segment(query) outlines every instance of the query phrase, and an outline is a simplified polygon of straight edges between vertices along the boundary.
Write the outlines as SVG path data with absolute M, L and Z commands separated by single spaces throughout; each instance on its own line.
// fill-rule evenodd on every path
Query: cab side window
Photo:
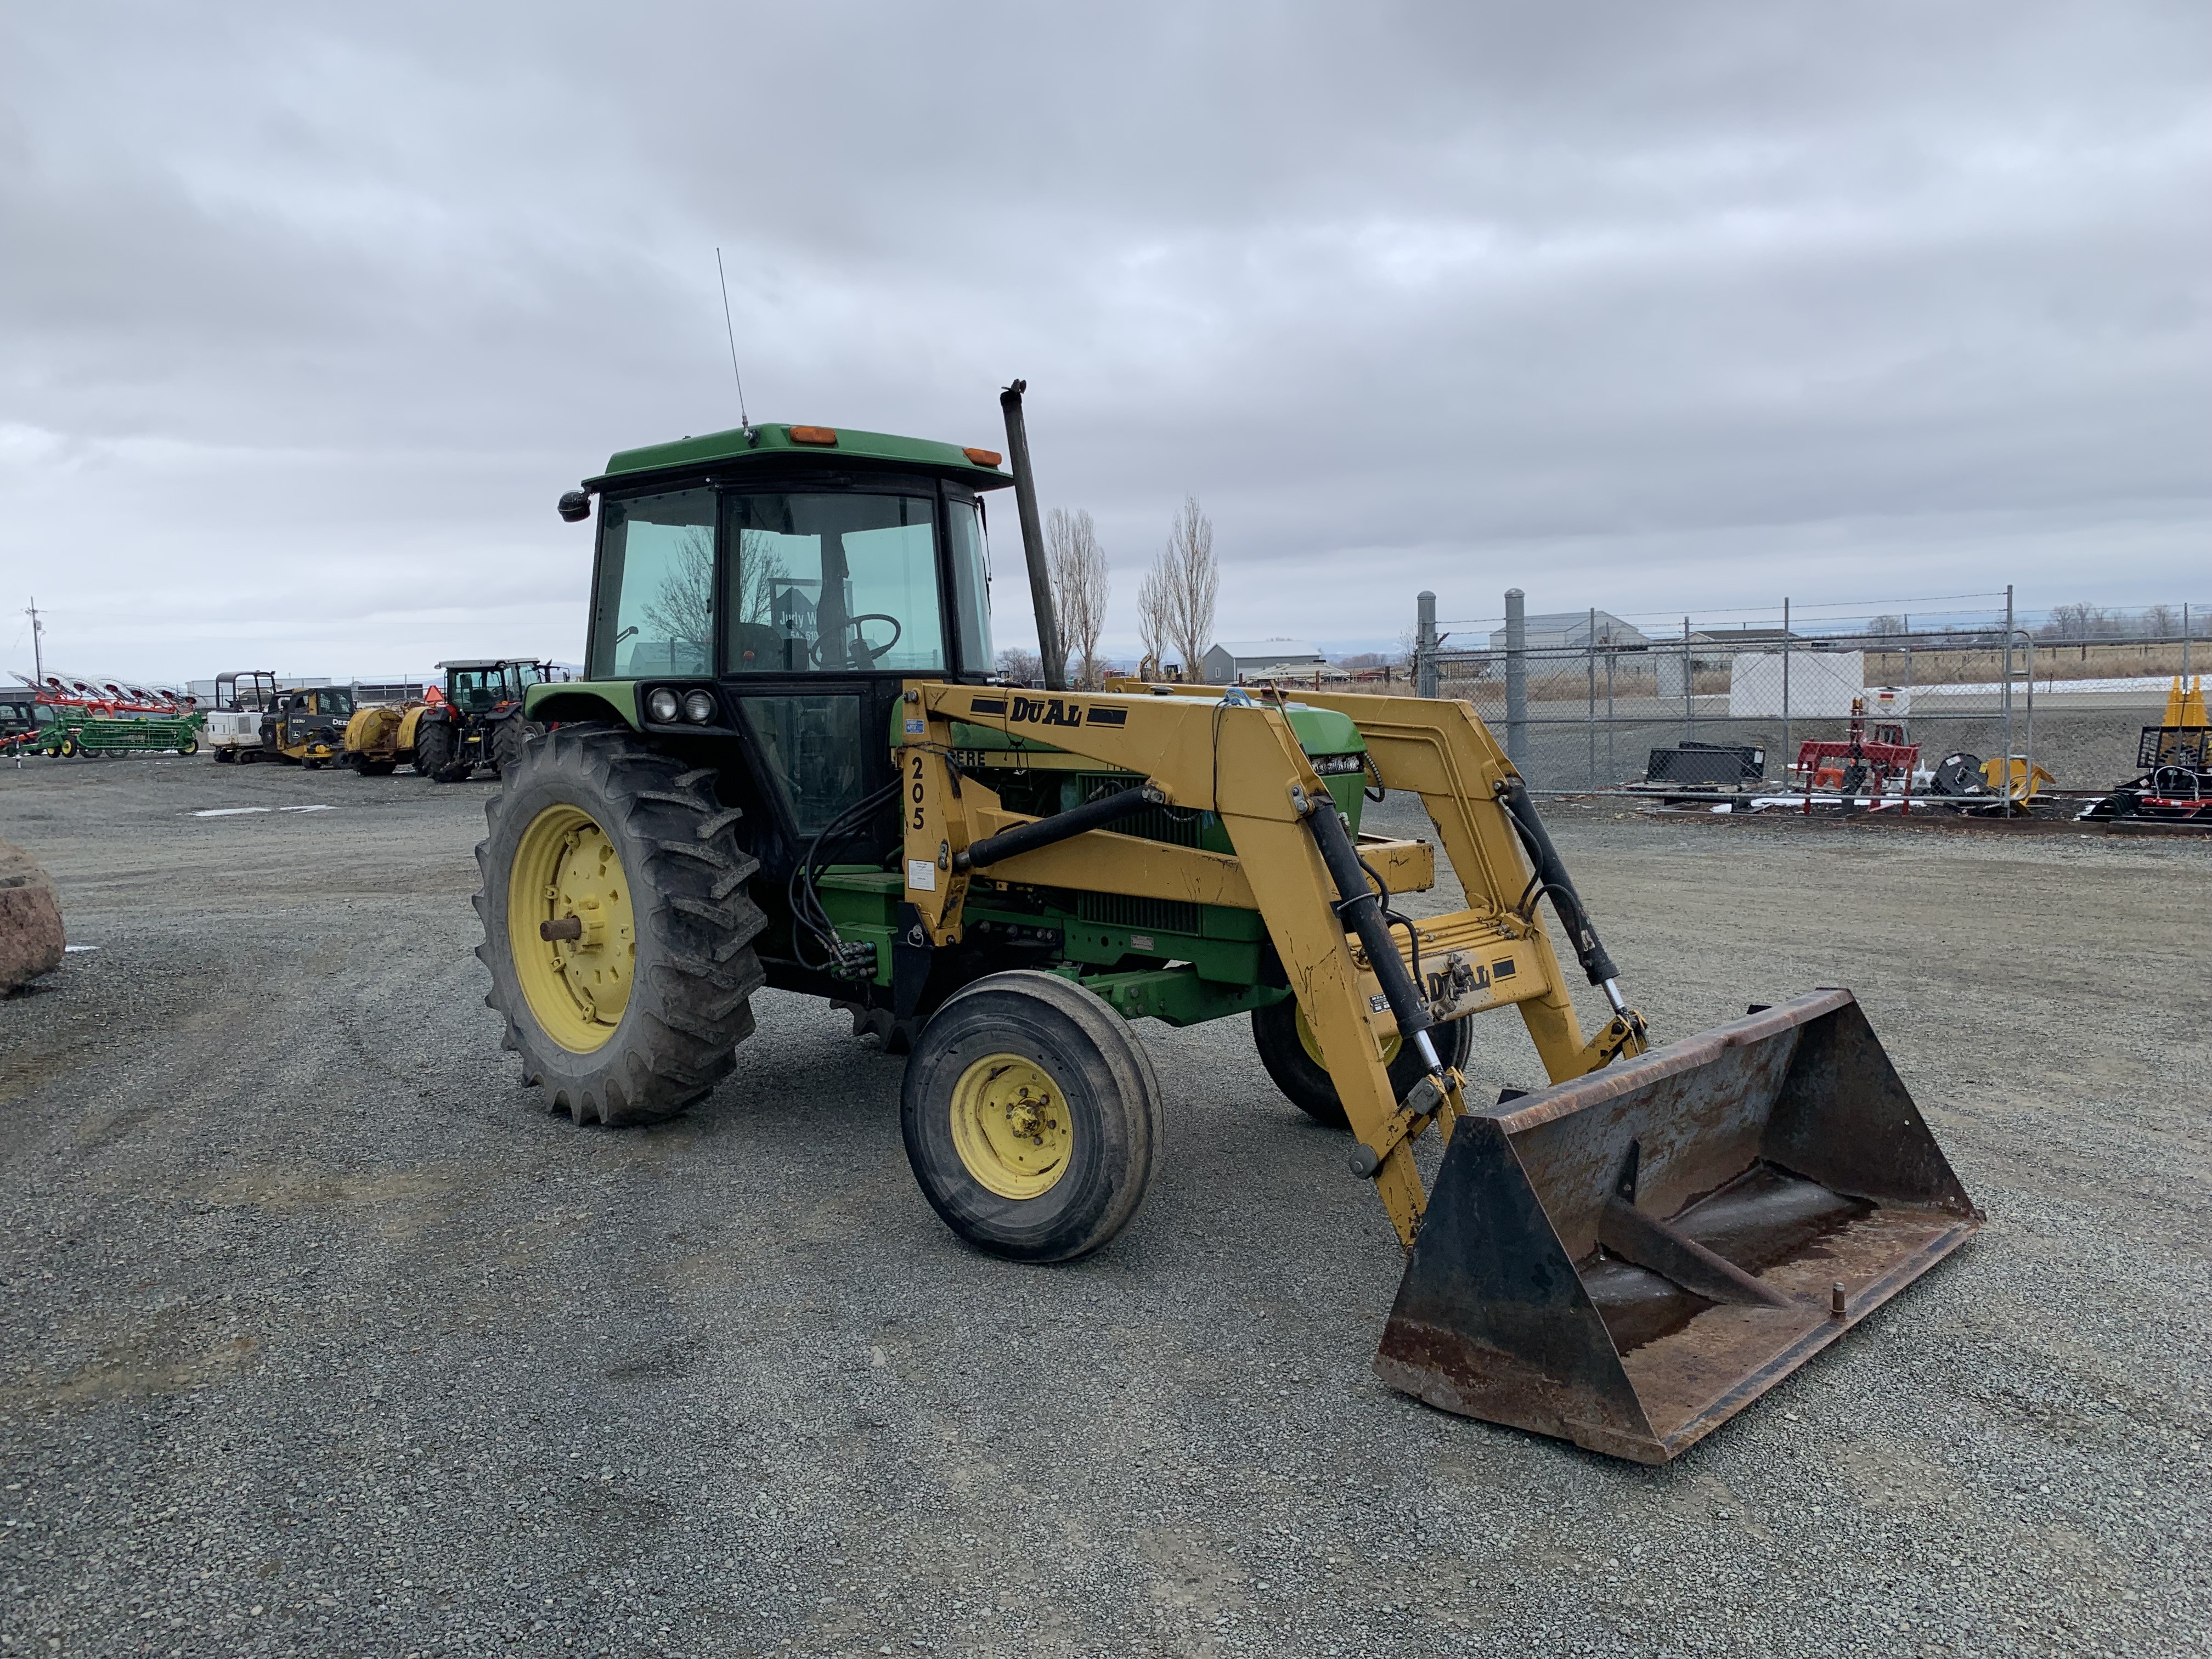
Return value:
M 709 673 L 714 644 L 714 496 L 708 489 L 694 489 L 603 502 L 598 594 L 591 637 L 590 675 L 601 679 Z

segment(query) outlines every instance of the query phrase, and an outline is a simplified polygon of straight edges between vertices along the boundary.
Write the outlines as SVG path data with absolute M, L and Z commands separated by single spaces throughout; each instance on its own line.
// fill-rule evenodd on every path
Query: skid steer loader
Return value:
M 1409 1259 L 1376 1364 L 1386 1380 L 1434 1405 L 1653 1463 L 1679 1454 L 1961 1244 L 1980 1221 L 1848 990 L 1815 991 L 1680 1042 L 1656 1044 L 1634 1009 L 1522 781 L 1468 703 L 1316 692 L 1282 696 L 1133 681 L 1084 695 L 1064 689 L 1048 598 L 1038 601 L 1046 690 L 994 682 L 981 502 L 1012 484 L 1033 571 L 1042 559 L 1016 383 L 1003 397 L 1013 471 L 995 452 L 823 427 L 764 425 L 620 453 L 560 507 L 599 526 L 585 678 L 529 689 L 533 733 L 489 805 L 478 899 L 490 996 L 527 1078 L 580 1122 L 641 1124 L 676 1114 L 730 1073 L 763 984 L 821 996 L 907 1054 L 900 1121 L 913 1173 L 945 1224 L 982 1250 L 1042 1262 L 1094 1251 L 1131 1220 L 1154 1170 L 1167 1102 L 1130 1022 L 1248 1018 L 1266 1072 L 1309 1114 L 1348 1128 L 1350 1169 L 1374 1190 Z M 1492 1105 L 1466 1097 L 1468 1021 L 1509 1008 L 1524 1022 L 1552 1085 Z M 1455 913 L 1409 921 L 1395 901 L 1437 882 L 1437 843 L 1361 830 L 1367 785 L 1418 793 L 1467 899 Z M 1585 1033 L 1539 905 L 1547 900 L 1606 1018 Z M 1412 1152 L 1424 1134 L 1443 1144 L 1425 1189 Z

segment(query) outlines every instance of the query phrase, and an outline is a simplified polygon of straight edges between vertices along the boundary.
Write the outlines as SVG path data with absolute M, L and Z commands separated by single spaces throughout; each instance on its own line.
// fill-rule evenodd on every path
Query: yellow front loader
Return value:
M 1654 1045 L 1516 772 L 1464 702 L 1123 683 L 1091 695 L 995 681 L 981 497 L 1013 487 L 1048 685 L 1063 681 L 1016 381 L 1001 394 L 1014 470 L 995 451 L 854 429 L 770 422 L 622 453 L 558 505 L 564 521 L 598 524 L 585 677 L 530 687 L 479 849 L 482 961 L 523 1077 L 579 1121 L 613 1127 L 665 1119 L 731 1077 L 762 986 L 827 1000 L 907 1058 L 901 1133 L 920 1190 L 947 1226 L 979 1249 L 1040 1263 L 1096 1251 L 1132 1220 L 1153 1173 L 1170 1104 L 1134 1023 L 1248 1019 L 1261 1073 L 1313 1118 L 1346 1131 L 1352 1171 L 1371 1187 L 1409 1261 L 1376 1363 L 1386 1379 L 1437 1406 L 1657 1462 L 1694 1442 L 1964 1242 L 1979 1221 L 1848 991 L 1817 991 L 1688 1040 Z M 1474 1019 L 1510 1008 L 1527 1026 L 1551 1085 L 1508 1102 L 1470 1101 L 1463 1075 Z M 1359 817 L 1373 786 L 1419 795 L 1437 838 L 1363 835 Z M 1549 906 L 1571 960 L 1606 999 L 1595 1030 L 1580 1024 L 1543 910 Z M 1393 901 L 1439 884 L 1439 848 L 1466 896 L 1460 910 L 1413 921 Z M 1424 1137 L 1443 1151 L 1425 1183 L 1413 1153 Z
M 907 685 L 901 760 L 908 948 L 957 947 L 979 889 L 1000 910 L 1009 892 L 1060 890 L 1256 911 L 1343 1104 L 1356 1143 L 1352 1167 L 1370 1180 L 1410 1261 L 1376 1363 L 1383 1378 L 1443 1409 L 1522 1426 L 1636 1461 L 1664 1462 L 1719 1425 L 1964 1242 L 1980 1221 L 1848 990 L 1817 991 L 1685 1041 L 1654 1047 L 1514 769 L 1467 703 L 1300 691 L 1296 706 L 1209 688 L 1120 684 L 1108 694 L 1047 696 L 939 682 Z M 1420 796 L 1468 901 L 1462 911 L 1411 922 L 1390 912 L 1389 896 L 1434 883 L 1429 844 L 1353 835 L 1291 723 L 1297 706 L 1336 710 L 1356 726 L 1376 782 Z M 1451 1023 L 1508 1006 L 1519 1012 L 1553 1086 L 1496 1104 L 1472 1102 L 1435 1039 Z M 1054 750 L 1143 783 L 1042 817 L 1006 811 L 993 782 L 1043 760 L 1024 746 Z M 1581 1030 L 1539 904 L 1548 899 L 1610 1016 L 1594 1034 Z M 1118 819 L 1170 812 L 1216 815 L 1233 854 L 1115 832 Z M 1402 1101 L 1390 1078 L 1390 1055 L 1410 1042 L 1429 1076 Z M 1446 1144 L 1432 1191 L 1423 1188 L 1411 1146 L 1431 1132 Z

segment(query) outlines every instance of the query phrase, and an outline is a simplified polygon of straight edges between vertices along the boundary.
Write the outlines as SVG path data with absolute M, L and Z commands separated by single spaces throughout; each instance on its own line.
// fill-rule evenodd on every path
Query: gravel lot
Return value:
M 0 1640 L 8 1654 L 2186 1654 L 2208 1650 L 2209 1469 L 2206 941 L 2212 846 L 1648 818 L 1559 804 L 1553 820 L 1638 1000 L 1663 1037 L 1820 982 L 1854 985 L 1990 1224 L 1963 1255 L 1675 1466 L 1650 1471 L 1426 1409 L 1381 1387 L 1368 1367 L 1399 1268 L 1384 1218 L 1330 1137 L 1271 1092 L 1240 1022 L 1179 1033 L 1146 1025 L 1170 1102 L 1168 1153 L 1146 1207 L 1120 1241 L 1074 1267 L 1024 1269 L 970 1254 L 936 1222 L 906 1171 L 896 1119 L 899 1067 L 823 1007 L 768 993 L 735 1077 L 683 1121 L 655 1131 L 585 1132 L 544 1113 L 501 1050 L 473 957 L 473 848 L 490 790 L 201 761 L 39 762 L 0 773 L 0 830 L 47 864 L 80 950 L 41 990 L 0 1003 L 6 1214 L 0 1249 Z M 1485 1083 L 1535 1080 L 1518 1021 L 1491 1017 L 1477 1054 Z

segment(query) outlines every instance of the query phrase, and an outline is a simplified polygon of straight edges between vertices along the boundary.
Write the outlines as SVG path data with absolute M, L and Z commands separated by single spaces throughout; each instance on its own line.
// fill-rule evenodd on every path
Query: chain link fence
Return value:
M 2132 775 L 2140 728 L 2160 721 L 2173 678 L 2212 669 L 2212 607 L 2172 607 L 2188 631 L 2067 637 L 2051 628 L 1989 624 L 1902 631 L 1887 618 L 1847 632 L 1746 625 L 1701 628 L 1687 618 L 1675 638 L 1650 635 L 1595 611 L 1571 631 L 1555 617 L 1508 621 L 1486 648 L 1454 648 L 1450 641 L 1485 624 L 1455 623 L 1449 631 L 1423 615 L 1408 689 L 1471 702 L 1535 789 L 1578 792 L 1686 780 L 1708 763 L 1678 751 L 1717 747 L 1747 750 L 1743 785 L 1786 790 L 1804 781 L 1791 769 L 1805 742 L 1845 740 L 1855 701 L 1863 707 L 1866 738 L 1885 726 L 1919 750 L 1916 794 L 1929 787 L 1943 759 L 1963 753 L 1978 763 L 2007 755 L 2049 774 L 2055 790 L 2099 792 Z

